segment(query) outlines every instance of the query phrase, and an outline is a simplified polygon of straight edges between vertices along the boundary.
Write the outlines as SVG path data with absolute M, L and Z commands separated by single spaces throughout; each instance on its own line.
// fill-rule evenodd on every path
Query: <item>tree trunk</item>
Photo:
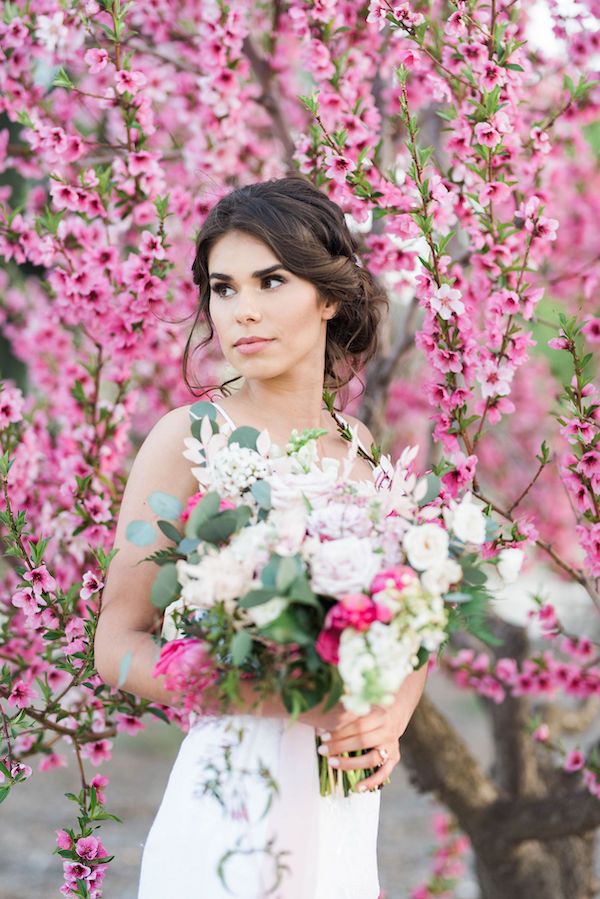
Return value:
M 527 698 L 509 696 L 499 705 L 486 701 L 495 740 L 495 757 L 489 773 L 485 772 L 462 738 L 424 693 L 400 742 L 402 755 L 412 783 L 421 792 L 431 792 L 453 813 L 461 829 L 470 839 L 475 858 L 475 871 L 481 891 L 479 899 L 592 899 L 599 895 L 600 884 L 594 874 L 595 832 L 600 824 L 600 801 L 583 786 L 580 773 L 569 774 L 552 766 L 523 727 L 530 713 Z M 496 652 L 521 660 L 530 654 L 525 631 L 491 614 L 485 624 L 504 641 Z

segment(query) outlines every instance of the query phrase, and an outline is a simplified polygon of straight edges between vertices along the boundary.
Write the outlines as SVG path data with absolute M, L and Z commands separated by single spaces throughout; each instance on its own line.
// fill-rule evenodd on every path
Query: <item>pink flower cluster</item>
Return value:
M 153 677 L 164 676 L 165 688 L 180 695 L 186 711 L 198 710 L 199 707 L 206 711 L 206 705 L 202 705 L 202 694 L 216 681 L 218 676 L 213 663 L 202 641 L 189 637 L 171 641 L 163 646 L 159 659 L 153 670 Z
M 415 572 L 407 566 L 397 565 L 378 573 L 370 584 L 370 593 L 346 593 L 341 595 L 338 601 L 328 610 L 323 627 L 316 641 L 315 647 L 322 660 L 336 666 L 339 662 L 339 645 L 342 633 L 347 628 L 352 628 L 358 631 L 367 631 L 373 622 L 378 621 L 388 624 L 392 617 L 389 607 L 378 599 L 378 595 L 391 588 L 400 599 L 403 589 L 416 577 Z

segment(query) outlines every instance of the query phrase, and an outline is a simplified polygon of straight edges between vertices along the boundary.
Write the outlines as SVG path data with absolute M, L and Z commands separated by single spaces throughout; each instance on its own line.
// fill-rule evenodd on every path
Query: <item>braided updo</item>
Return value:
M 315 285 L 321 303 L 338 303 L 336 314 L 327 323 L 324 375 L 324 388 L 336 390 L 346 385 L 357 372 L 377 352 L 379 323 L 388 306 L 387 294 L 356 257 L 357 242 L 349 230 L 342 209 L 302 175 L 292 174 L 283 178 L 254 183 L 237 188 L 219 200 L 209 213 L 198 235 L 192 271 L 194 283 L 199 287 L 200 301 L 193 327 L 185 347 L 183 360 L 184 380 L 193 394 L 194 388 L 187 379 L 187 370 L 193 333 L 199 320 L 208 324 L 208 335 L 195 347 L 194 352 L 210 342 L 215 330 L 209 311 L 210 289 L 208 277 L 208 255 L 213 244 L 227 232 L 234 230 L 248 233 L 265 243 L 289 271 Z

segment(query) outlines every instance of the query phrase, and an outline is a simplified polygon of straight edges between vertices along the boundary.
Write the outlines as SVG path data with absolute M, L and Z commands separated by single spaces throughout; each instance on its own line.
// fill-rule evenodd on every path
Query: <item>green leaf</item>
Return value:
M 7 797 L 10 792 L 11 787 L 0 787 L 0 803 L 2 803 Z
M 252 637 L 247 631 L 241 630 L 235 634 L 231 642 L 230 648 L 233 664 L 239 667 L 247 659 L 252 647 Z
M 314 606 L 320 610 L 322 607 L 316 595 L 310 586 L 310 583 L 305 574 L 301 574 L 299 577 L 295 578 L 287 590 L 286 594 L 291 601 Z
M 260 433 L 258 429 L 248 426 L 240 426 L 233 431 L 228 440 L 228 445 L 230 446 L 234 443 L 238 444 L 241 447 L 245 447 L 254 450 L 256 450 L 257 439 Z
M 189 412 L 190 418 L 194 421 L 207 415 L 212 421 L 217 421 L 217 411 L 215 407 L 212 403 L 205 401 L 199 401 L 191 405 Z
M 227 540 L 236 532 L 241 529 L 251 516 L 251 511 L 249 507 L 245 506 L 241 506 L 234 510 L 225 510 L 217 514 L 199 526 L 196 530 L 197 536 L 201 539 L 213 544 L 221 543 Z
M 251 486 L 250 490 L 259 506 L 264 509 L 271 509 L 271 486 L 267 481 L 261 480 L 256 480 Z
M 151 601 L 153 605 L 162 610 L 164 609 L 176 599 L 179 591 L 179 585 L 177 577 L 177 571 L 175 563 L 168 563 L 160 567 L 159 573 L 152 586 L 151 595 Z
M 197 536 L 198 528 L 218 513 L 220 505 L 220 497 L 217 492 L 211 491 L 206 494 L 192 510 L 186 524 L 185 533 L 186 537 L 193 537 Z
M 182 540 L 182 536 L 178 530 L 169 521 L 158 520 L 157 525 L 163 534 L 179 546 Z M 195 541 L 193 545 L 197 545 Z
M 58 74 L 52 82 L 53 86 L 62 87 L 67 89 L 71 89 L 74 87 L 74 83 L 72 81 L 64 68 L 60 67 Z
M 277 642 L 282 644 L 291 643 L 297 643 L 300 645 L 307 645 L 313 643 L 313 636 L 302 627 L 296 610 L 289 607 L 276 619 L 260 629 L 260 633 Z
M 124 656 L 121 661 L 119 669 L 119 676 L 118 681 L 116 685 L 117 689 L 121 687 L 125 682 L 129 671 L 133 656 L 133 651 L 129 650 Z
M 292 583 L 301 571 L 301 565 L 300 560 L 296 557 L 287 556 L 282 558 L 278 567 L 276 578 L 276 588 L 281 593 L 286 593 Z
M 180 516 L 183 510 L 183 503 L 176 497 L 170 494 L 160 491 L 155 491 L 148 498 L 149 505 L 156 514 L 167 519 L 173 520 L 177 520 Z
M 435 474 L 429 472 L 426 476 L 427 480 L 427 490 L 425 496 L 420 500 L 418 504 L 420 507 L 432 502 L 440 493 L 441 485 L 441 479 Z
M 272 588 L 259 588 L 250 591 L 238 600 L 238 605 L 243 608 L 252 608 L 256 606 L 261 605 L 269 601 L 279 594 L 277 590 Z
M 143 547 L 150 545 L 157 539 L 157 534 L 154 528 L 150 523 L 140 520 L 136 520 L 129 523 L 126 528 L 126 538 L 131 542 L 138 546 Z

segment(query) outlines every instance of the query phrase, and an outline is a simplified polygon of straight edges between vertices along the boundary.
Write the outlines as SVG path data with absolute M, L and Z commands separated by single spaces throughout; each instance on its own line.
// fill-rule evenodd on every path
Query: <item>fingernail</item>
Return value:
M 328 759 L 328 764 L 332 767 L 338 767 L 340 762 L 338 758 L 334 757 L 332 757 Z
M 323 755 L 327 755 L 329 752 L 329 747 L 326 745 L 320 745 L 317 750 L 319 754 Z
M 323 732 L 319 732 L 319 734 L 321 741 L 329 741 L 331 738 L 331 733 L 326 731 L 321 731 Z
M 357 785 L 357 791 L 360 792 L 365 792 L 367 788 L 363 785 L 359 785 L 358 787 Z

